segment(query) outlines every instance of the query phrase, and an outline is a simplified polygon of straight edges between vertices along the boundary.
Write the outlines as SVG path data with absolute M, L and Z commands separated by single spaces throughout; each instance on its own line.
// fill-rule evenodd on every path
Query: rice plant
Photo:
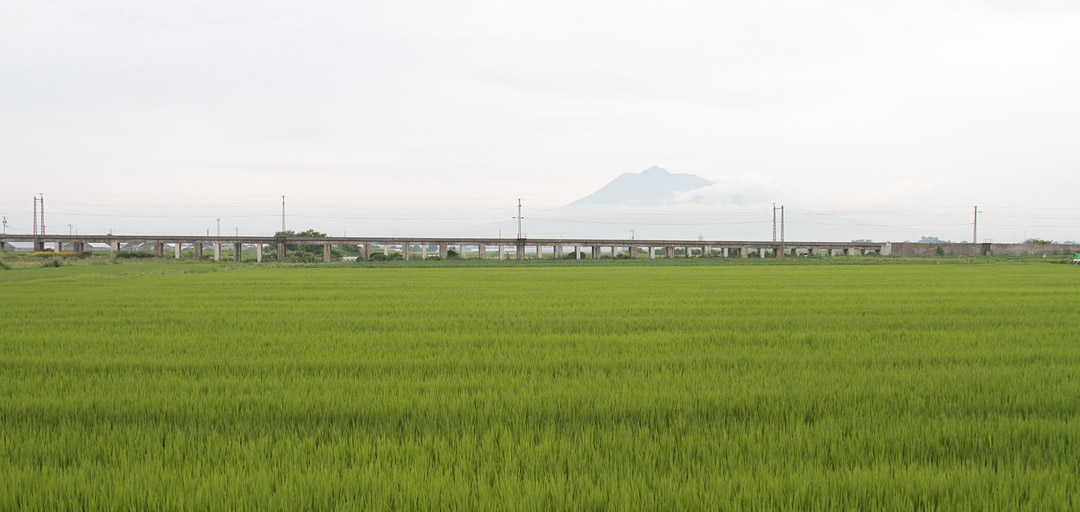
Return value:
M 1080 506 L 1080 277 L 1072 266 L 1010 263 L 970 265 L 599 266 L 454 268 L 272 268 L 243 266 L 210 273 L 214 265 L 124 265 L 11 270 L 0 275 L 0 509 L 207 509 L 268 510 L 387 509 L 631 509 L 635 510 L 868 509 L 1069 510 Z

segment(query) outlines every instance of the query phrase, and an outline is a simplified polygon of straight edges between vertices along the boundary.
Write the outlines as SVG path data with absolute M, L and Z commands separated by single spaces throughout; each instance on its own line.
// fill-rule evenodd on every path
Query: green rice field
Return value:
M 656 265 L 438 267 L 212 265 L 203 263 L 141 263 L 0 270 L 0 510 L 777 510 L 1077 510 L 1080 504 L 1080 267 L 1013 261 L 980 264 Z

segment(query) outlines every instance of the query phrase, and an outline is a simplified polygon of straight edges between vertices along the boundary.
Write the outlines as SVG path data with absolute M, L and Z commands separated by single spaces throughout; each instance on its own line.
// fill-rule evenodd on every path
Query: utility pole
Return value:
M 521 208 L 522 208 L 521 204 L 521 200 L 519 197 L 517 206 L 518 212 L 517 217 L 515 217 L 517 220 L 517 238 L 519 239 L 523 238 L 522 233 L 522 219 Z
M 631 240 L 634 240 L 635 238 L 635 230 L 630 228 Z
M 786 249 L 785 244 L 785 226 L 784 207 L 785 206 L 781 205 L 780 210 L 780 254 L 783 255 Z
M 217 223 L 216 236 L 220 237 L 221 233 L 220 228 L 220 218 L 218 218 L 216 219 Z
M 780 241 L 783 243 L 785 240 L 785 227 L 784 206 L 781 204 L 780 211 L 781 216 L 780 221 Z
M 68 224 L 69 228 L 69 236 L 73 234 L 73 226 L 72 224 Z
M 977 224 L 978 214 L 981 213 L 978 209 L 978 206 L 974 206 L 973 219 L 973 232 L 972 243 L 977 243 Z
M 8 222 L 6 216 L 5 215 L 2 219 L 3 229 L 3 234 L 7 235 L 6 234 L 6 233 Z
M 772 203 L 772 240 L 773 242 L 777 241 L 777 232 L 776 203 Z
M 33 217 L 33 235 L 37 236 L 38 232 L 38 196 L 33 197 L 34 202 Z
M 281 230 L 284 235 L 286 228 L 285 200 L 285 197 L 283 194 L 282 199 L 282 221 Z
M 43 194 L 39 193 L 40 199 L 40 226 L 41 234 L 44 235 L 45 233 L 45 218 L 44 199 Z

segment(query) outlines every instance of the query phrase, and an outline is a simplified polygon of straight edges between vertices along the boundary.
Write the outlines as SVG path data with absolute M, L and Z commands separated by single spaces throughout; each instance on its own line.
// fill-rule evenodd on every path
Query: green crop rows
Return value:
M 543 510 L 884 509 L 1063 510 L 1080 508 L 1080 271 L 1067 264 L 1009 263 L 970 265 L 693 266 L 425 268 L 240 268 L 211 272 L 213 265 L 132 265 L 0 271 L 0 509 L 236 509 L 240 510 L 503 509 Z

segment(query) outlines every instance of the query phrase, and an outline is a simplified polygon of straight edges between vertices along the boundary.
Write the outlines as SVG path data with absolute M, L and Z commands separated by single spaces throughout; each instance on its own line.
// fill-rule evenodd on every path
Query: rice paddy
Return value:
M 144 509 L 328 510 L 333 509 L 679 510 L 812 509 L 1070 510 L 1080 505 L 1080 270 L 1070 265 L 1013 262 L 984 264 L 659 266 L 641 265 L 460 268 L 284 267 L 144 264 L 0 271 L 0 510 Z

